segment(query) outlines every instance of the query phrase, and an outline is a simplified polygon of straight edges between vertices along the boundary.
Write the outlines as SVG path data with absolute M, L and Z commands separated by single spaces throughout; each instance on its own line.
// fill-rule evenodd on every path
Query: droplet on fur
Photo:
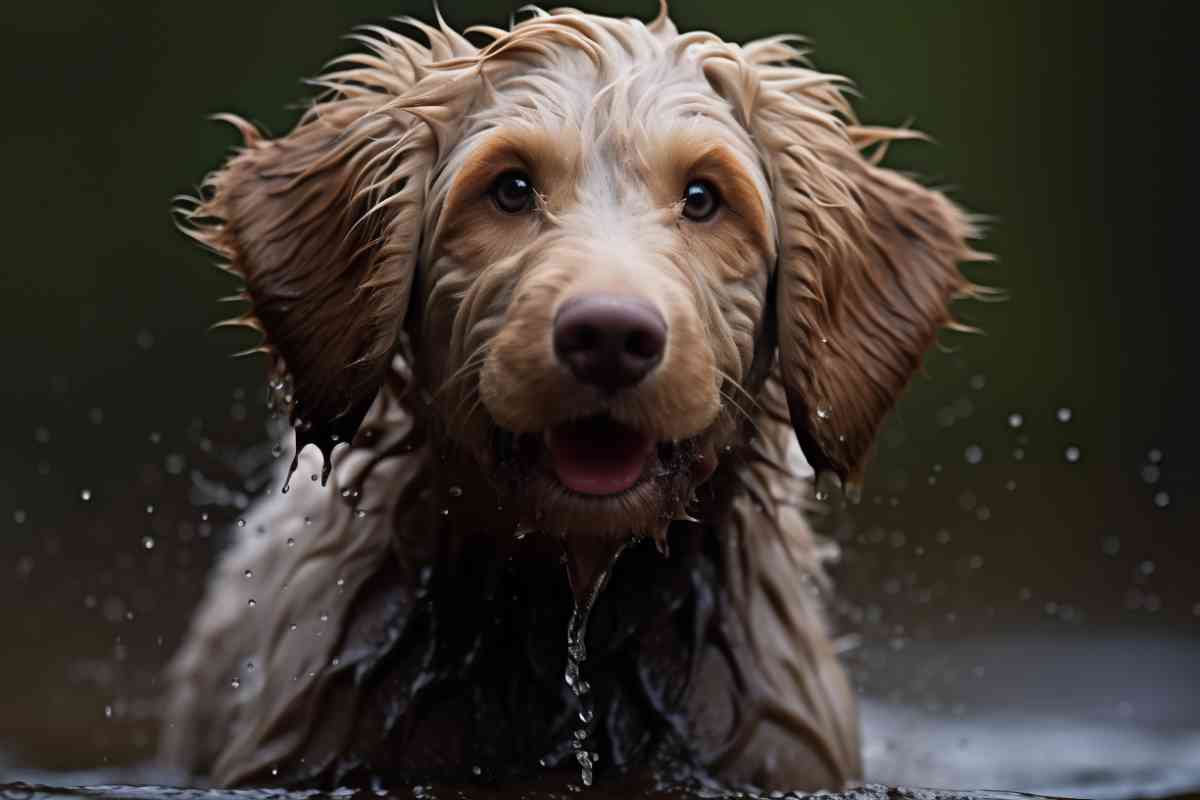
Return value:
M 254 574 L 252 570 L 247 568 L 244 572 L 244 577 L 247 579 L 252 579 Z
M 816 407 L 816 415 L 818 419 L 824 421 L 830 419 L 831 412 L 829 408 L 821 406 Z
M 290 548 L 290 547 L 294 547 L 296 543 L 294 538 L 289 537 L 286 541 L 287 546 Z
M 231 687 L 236 690 L 240 688 L 241 684 L 240 679 L 235 677 L 231 681 Z
M 252 608 L 256 606 L 256 601 L 254 598 L 250 598 L 247 603 L 248 607 Z

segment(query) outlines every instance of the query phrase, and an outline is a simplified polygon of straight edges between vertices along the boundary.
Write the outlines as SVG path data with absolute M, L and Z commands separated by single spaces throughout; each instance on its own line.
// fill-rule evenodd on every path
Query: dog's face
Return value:
M 418 363 L 449 432 L 552 530 L 652 533 L 683 506 L 691 487 L 715 467 L 715 446 L 731 435 L 738 388 L 747 379 L 759 340 L 775 249 L 768 183 L 749 134 L 692 62 L 629 64 L 626 72 L 606 75 L 581 54 L 548 67 L 511 68 L 492 78 L 492 90 L 451 146 L 430 192 L 443 200 L 428 218 L 420 263 Z
M 778 39 L 735 47 L 707 34 L 678 35 L 665 16 L 650 24 L 569 13 L 537 16 L 509 32 L 483 29 L 494 41 L 481 50 L 447 29 L 426 29 L 431 49 L 387 32 L 327 80 L 334 90 L 287 138 L 267 143 L 247 128 L 247 149 L 211 180 L 212 193 L 195 214 L 217 222 L 198 231 L 248 282 L 251 316 L 292 376 L 299 436 L 327 448 L 352 434 L 376 391 L 403 329 L 412 337 L 416 373 L 442 431 L 549 529 L 585 534 L 653 533 L 682 508 L 751 413 L 768 371 L 778 361 L 796 433 L 815 467 L 856 475 L 877 427 L 940 326 L 948 321 L 947 301 L 969 289 L 955 265 L 970 256 L 967 221 L 944 197 L 866 161 L 859 148 L 906 134 L 853 126 L 835 80 L 792 63 L 800 54 Z

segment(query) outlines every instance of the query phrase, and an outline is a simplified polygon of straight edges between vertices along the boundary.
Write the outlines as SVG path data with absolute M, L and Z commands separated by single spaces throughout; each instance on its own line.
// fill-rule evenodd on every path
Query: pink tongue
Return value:
M 607 417 L 598 416 L 563 424 L 547 431 L 545 438 L 554 471 L 560 482 L 569 489 L 583 494 L 596 495 L 609 495 L 624 491 L 637 483 L 653 450 L 653 441 L 648 437 Z

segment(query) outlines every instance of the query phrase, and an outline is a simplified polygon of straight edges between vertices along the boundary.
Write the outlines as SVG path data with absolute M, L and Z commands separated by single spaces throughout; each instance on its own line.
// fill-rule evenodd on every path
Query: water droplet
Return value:
M 1163 458 L 1163 454 L 1161 450 L 1154 448 L 1149 451 L 1147 455 L 1148 461 L 1152 464 L 1159 464 Z
M 327 613 L 322 613 L 320 616 L 320 621 L 323 622 L 327 622 L 329 618 Z
M 296 542 L 294 538 L 289 537 L 286 541 L 287 546 L 290 547 L 294 547 Z
M 1161 473 L 1160 468 L 1156 465 L 1152 463 L 1143 466 L 1141 470 L 1141 476 L 1144 482 L 1151 485 L 1155 483 L 1159 480 Z
M 253 571 L 250 569 L 246 569 L 244 572 L 244 578 L 249 579 L 253 578 Z
M 279 772 L 279 771 L 278 767 L 272 767 L 271 771 L 271 775 L 273 776 L 277 776 Z
M 1076 463 L 1079 459 L 1081 454 L 1080 449 L 1076 446 L 1069 446 L 1064 450 L 1064 455 L 1068 463 Z
M 451 485 L 448 490 L 448 494 L 452 497 L 458 498 L 462 496 L 463 492 L 462 487 L 455 485 Z
M 254 598 L 250 598 L 247 603 L 248 607 L 252 608 L 256 606 L 256 601 Z
M 85 488 L 81 490 L 80 495 L 81 500 L 86 502 L 91 500 L 92 494 L 90 490 Z
M 271 453 L 274 458 L 279 458 L 282 454 L 283 451 L 281 446 L 276 445 L 272 448 Z
M 236 523 L 238 528 L 244 528 L 246 524 L 246 523 L 245 519 L 241 518 L 239 518 Z
M 360 508 L 355 510 L 355 517 L 360 519 L 365 517 L 367 513 L 365 510 Z
M 977 390 L 981 390 L 985 388 L 986 384 L 986 377 L 982 374 L 975 374 L 969 380 L 969 384 L 972 389 Z
M 149 503 L 145 508 L 145 512 L 148 514 L 153 514 L 155 510 L 155 506 Z
M 111 719 L 113 716 L 113 709 L 111 705 L 104 705 L 104 715 L 106 719 Z
M 1009 427 L 1016 429 L 1020 428 L 1023 424 L 1023 415 L 1019 413 L 1015 412 L 1009 415 L 1008 422 Z
M 310 479 L 312 482 L 316 482 L 319 480 L 319 476 L 315 473 L 314 473 L 310 475 Z
M 967 463 L 974 465 L 981 463 L 984 456 L 983 449 L 978 445 L 969 445 L 964 452 L 964 456 Z
M 309 516 L 305 516 L 304 519 L 304 524 L 309 527 L 312 523 L 312 518 Z
M 1170 495 L 1165 491 L 1159 491 L 1154 496 L 1154 503 L 1157 508 L 1166 508 L 1170 503 Z
M 831 412 L 829 408 L 821 406 L 816 407 L 816 415 L 818 419 L 823 421 L 829 419 Z
M 248 672 L 252 672 L 256 669 L 253 661 L 248 661 L 246 664 L 246 669 Z
M 298 625 L 294 623 L 289 626 L 289 631 L 296 631 L 298 626 L 296 626 Z
M 1069 422 L 1072 418 L 1073 413 L 1071 409 L 1067 407 L 1057 409 L 1056 416 L 1059 422 L 1064 423 Z
M 440 512 L 441 515 L 445 517 L 449 515 L 449 509 L 447 508 L 442 508 Z
M 142 539 L 142 544 L 145 550 L 149 550 L 153 549 L 155 545 L 155 541 L 152 537 L 148 536 L 144 536 Z
M 203 512 L 202 514 L 201 512 L 200 518 L 202 522 L 207 522 L 209 519 L 209 515 L 207 512 Z
M 474 765 L 471 770 L 473 775 L 477 777 L 482 775 L 482 769 L 479 765 Z
M 335 584 L 339 587 L 343 587 L 345 583 L 345 579 L 343 578 L 339 578 Z
M 1016 448 L 1013 452 L 1013 456 L 1014 460 L 1018 461 L 1022 461 L 1025 456 L 1025 452 L 1023 448 Z
M 231 687 L 236 690 L 240 688 L 241 683 L 239 678 L 236 677 L 231 680 Z

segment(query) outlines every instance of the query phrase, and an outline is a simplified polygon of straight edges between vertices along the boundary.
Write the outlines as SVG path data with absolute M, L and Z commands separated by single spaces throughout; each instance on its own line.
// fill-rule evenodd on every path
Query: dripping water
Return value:
M 627 542 L 602 543 L 597 550 L 591 543 L 572 542 L 564 537 L 569 577 L 574 595 L 574 605 L 567 632 L 567 658 L 564 676 L 565 683 L 577 699 L 579 706 L 578 718 L 580 725 L 572 732 L 571 747 L 580 769 L 581 782 L 586 786 L 591 786 L 599 753 L 591 749 L 592 737 L 596 716 L 591 687 L 583 672 L 587 656 L 586 641 L 588 622 L 592 608 L 607 582 L 613 566 Z

